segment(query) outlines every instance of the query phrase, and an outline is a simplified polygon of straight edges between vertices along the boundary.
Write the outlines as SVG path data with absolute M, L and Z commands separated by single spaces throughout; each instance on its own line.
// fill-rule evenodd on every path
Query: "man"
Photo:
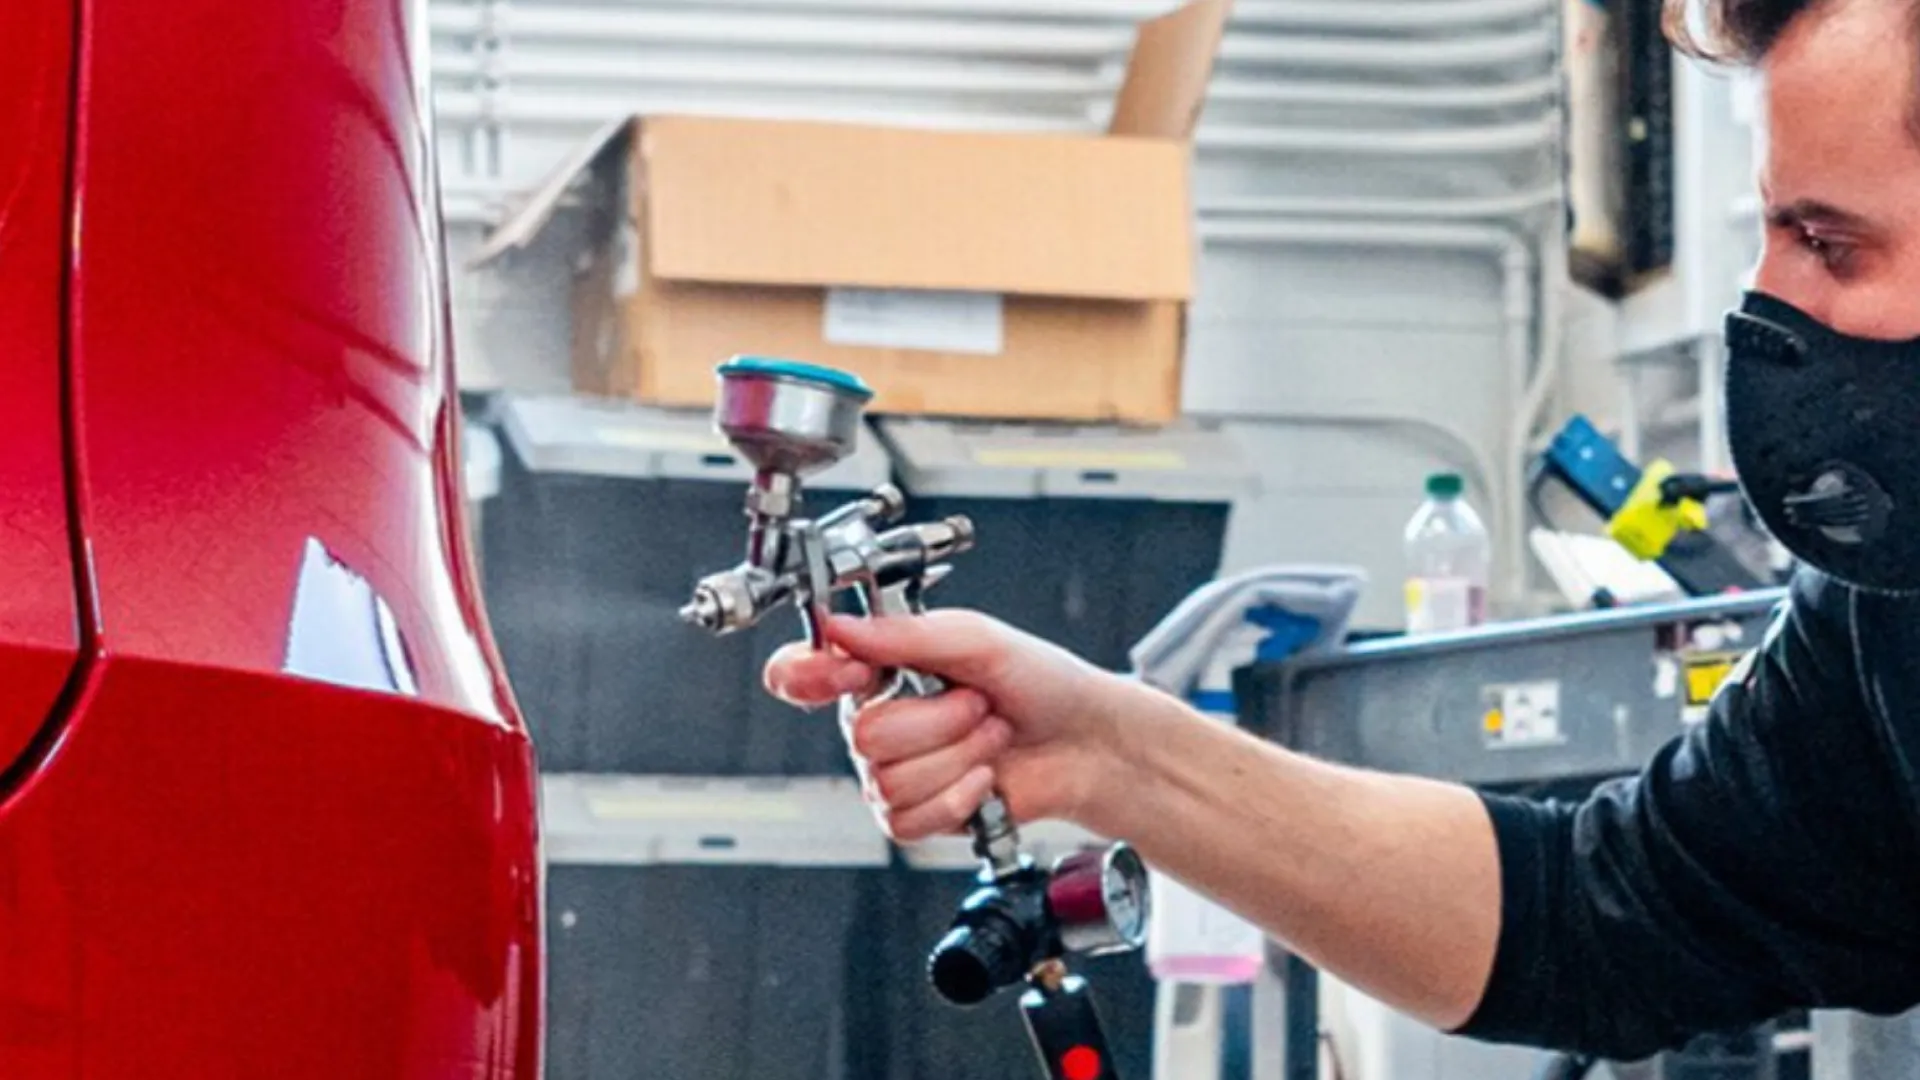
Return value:
M 794 703 L 821 704 L 870 687 L 876 667 L 899 664 L 934 672 L 960 687 L 936 699 L 875 705 L 852 718 L 850 740 L 891 833 L 904 841 L 955 830 L 996 783 L 1018 819 L 1062 818 L 1132 842 L 1147 860 L 1255 921 L 1298 953 L 1387 1003 L 1447 1031 L 1633 1060 L 1702 1032 L 1762 1021 L 1799 1006 L 1899 1012 L 1920 1002 L 1920 600 L 1900 593 L 1920 586 L 1920 341 L 1920 256 L 1920 4 L 1910 0 L 1716 0 L 1708 5 L 1705 45 L 1685 35 L 1686 10 L 1669 11 L 1671 32 L 1691 51 L 1757 64 L 1766 78 L 1765 246 L 1753 293 L 1729 320 L 1728 434 L 1750 501 L 1806 567 L 1755 660 L 1718 696 L 1709 719 L 1662 751 L 1640 776 L 1611 784 L 1577 807 L 1481 795 L 1458 785 L 1362 772 L 1310 760 L 1202 718 L 1180 702 L 971 611 L 831 625 L 831 651 L 784 650 L 767 669 L 768 688 Z

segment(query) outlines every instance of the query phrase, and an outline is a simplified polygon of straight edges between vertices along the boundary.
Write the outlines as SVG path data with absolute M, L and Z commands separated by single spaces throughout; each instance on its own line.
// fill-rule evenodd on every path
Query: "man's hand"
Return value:
M 851 717 L 847 738 L 869 794 L 892 838 L 905 842 L 957 831 L 997 784 L 1016 821 L 1057 819 L 1081 822 L 1097 811 L 1094 798 L 1115 772 L 1124 736 L 1125 701 L 1141 689 L 1058 648 L 976 612 L 943 608 L 923 615 L 866 619 L 836 616 L 826 626 L 830 649 L 818 652 L 801 643 L 785 647 L 770 662 L 764 675 L 769 692 L 796 705 L 811 707 L 876 690 L 879 669 L 903 666 L 942 677 L 953 689 L 934 698 L 895 700 L 863 708 Z
M 1173 696 L 1091 666 L 1055 647 L 977 613 L 945 608 L 925 615 L 829 621 L 827 651 L 789 645 L 766 668 L 768 690 L 803 707 L 874 689 L 880 668 L 902 666 L 942 677 L 955 689 L 932 699 L 894 701 L 862 709 L 852 718 L 848 736 L 883 825 L 903 843 L 958 830 L 996 784 L 1017 822 L 1059 818 L 1134 845 L 1148 862 L 1250 919 L 1302 955 L 1390 1005 L 1442 1027 L 1465 1021 L 1486 983 L 1500 920 L 1499 861 L 1488 816 L 1476 794 L 1455 785 L 1359 772 L 1306 759 L 1198 714 Z

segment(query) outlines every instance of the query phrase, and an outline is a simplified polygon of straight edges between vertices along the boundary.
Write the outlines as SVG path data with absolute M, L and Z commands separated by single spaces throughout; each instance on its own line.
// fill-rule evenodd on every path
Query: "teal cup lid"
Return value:
M 722 378 L 737 375 L 758 375 L 783 378 L 812 383 L 825 388 L 853 395 L 865 400 L 873 397 L 873 391 L 858 376 L 846 371 L 803 362 L 770 357 L 750 356 L 737 356 L 718 366 L 717 373 Z

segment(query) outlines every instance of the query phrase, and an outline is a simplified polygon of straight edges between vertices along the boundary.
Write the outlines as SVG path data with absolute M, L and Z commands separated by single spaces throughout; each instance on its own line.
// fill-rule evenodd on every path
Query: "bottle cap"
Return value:
M 1435 473 L 1427 478 L 1425 488 L 1428 495 L 1437 499 L 1450 499 L 1459 497 L 1465 488 L 1460 475 L 1452 473 Z

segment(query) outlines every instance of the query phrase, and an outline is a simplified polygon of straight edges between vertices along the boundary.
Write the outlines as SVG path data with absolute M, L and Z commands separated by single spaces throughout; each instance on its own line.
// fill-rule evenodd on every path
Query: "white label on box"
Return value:
M 1003 299 L 999 294 L 955 291 L 829 288 L 824 303 L 823 338 L 831 344 L 996 355 L 1004 349 Z

